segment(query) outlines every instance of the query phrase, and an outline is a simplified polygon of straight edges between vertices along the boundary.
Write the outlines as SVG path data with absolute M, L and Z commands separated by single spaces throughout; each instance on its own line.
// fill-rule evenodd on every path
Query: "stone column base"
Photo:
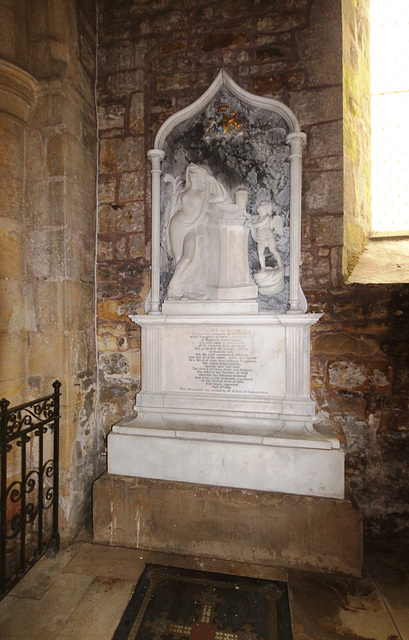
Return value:
M 94 482 L 94 542 L 99 543 L 258 564 L 360 576 L 362 564 L 362 516 L 353 507 L 350 501 L 192 484 L 114 475 L 105 473 Z

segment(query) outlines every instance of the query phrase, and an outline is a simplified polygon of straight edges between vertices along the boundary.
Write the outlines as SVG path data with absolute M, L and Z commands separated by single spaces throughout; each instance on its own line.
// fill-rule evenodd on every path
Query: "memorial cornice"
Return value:
M 29 73 L 20 67 L 6 60 L 0 58 L 0 112 L 6 113 L 19 119 L 27 122 L 30 109 L 34 106 L 40 85 L 36 79 Z
M 307 313 L 298 315 L 265 313 L 254 315 L 242 314 L 192 315 L 168 315 L 164 314 L 160 315 L 128 315 L 132 322 L 141 326 L 188 325 L 199 325 L 203 324 L 205 316 L 205 325 L 241 325 L 245 324 L 250 326 L 265 325 L 280 325 L 294 326 L 301 325 L 310 326 L 316 323 L 322 317 L 322 313 Z

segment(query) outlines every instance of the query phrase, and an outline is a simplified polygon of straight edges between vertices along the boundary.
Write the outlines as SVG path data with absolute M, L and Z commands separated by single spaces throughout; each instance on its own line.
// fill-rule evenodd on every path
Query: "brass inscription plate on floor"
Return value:
M 131 600 L 112 640 L 292 640 L 290 616 L 286 583 L 277 582 L 195 571 L 148 565 L 137 586 Z

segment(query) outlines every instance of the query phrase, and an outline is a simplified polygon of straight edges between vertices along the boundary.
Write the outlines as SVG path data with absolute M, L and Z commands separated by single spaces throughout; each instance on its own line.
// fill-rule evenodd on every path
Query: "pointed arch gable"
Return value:
M 285 104 L 273 99 L 255 95 L 248 92 L 240 87 L 222 67 L 210 86 L 198 99 L 188 106 L 174 114 L 165 121 L 160 128 L 155 138 L 154 149 L 163 150 L 167 136 L 178 125 L 201 112 L 210 102 L 224 85 L 233 95 L 244 103 L 248 105 L 261 108 L 276 113 L 284 119 L 288 126 L 291 133 L 300 131 L 300 126 L 296 117 L 290 109 Z

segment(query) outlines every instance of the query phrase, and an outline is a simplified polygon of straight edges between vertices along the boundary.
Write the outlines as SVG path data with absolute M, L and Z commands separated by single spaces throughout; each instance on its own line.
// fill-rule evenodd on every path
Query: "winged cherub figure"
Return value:
M 276 247 L 275 234 L 283 236 L 283 224 L 280 215 L 273 215 L 273 203 L 268 200 L 262 200 L 257 207 L 257 215 L 253 215 L 245 213 L 247 219 L 244 224 L 244 227 L 251 230 L 251 235 L 256 243 L 260 265 L 262 270 L 266 268 L 264 252 L 267 247 L 276 260 L 279 268 L 283 270 L 283 263 Z

